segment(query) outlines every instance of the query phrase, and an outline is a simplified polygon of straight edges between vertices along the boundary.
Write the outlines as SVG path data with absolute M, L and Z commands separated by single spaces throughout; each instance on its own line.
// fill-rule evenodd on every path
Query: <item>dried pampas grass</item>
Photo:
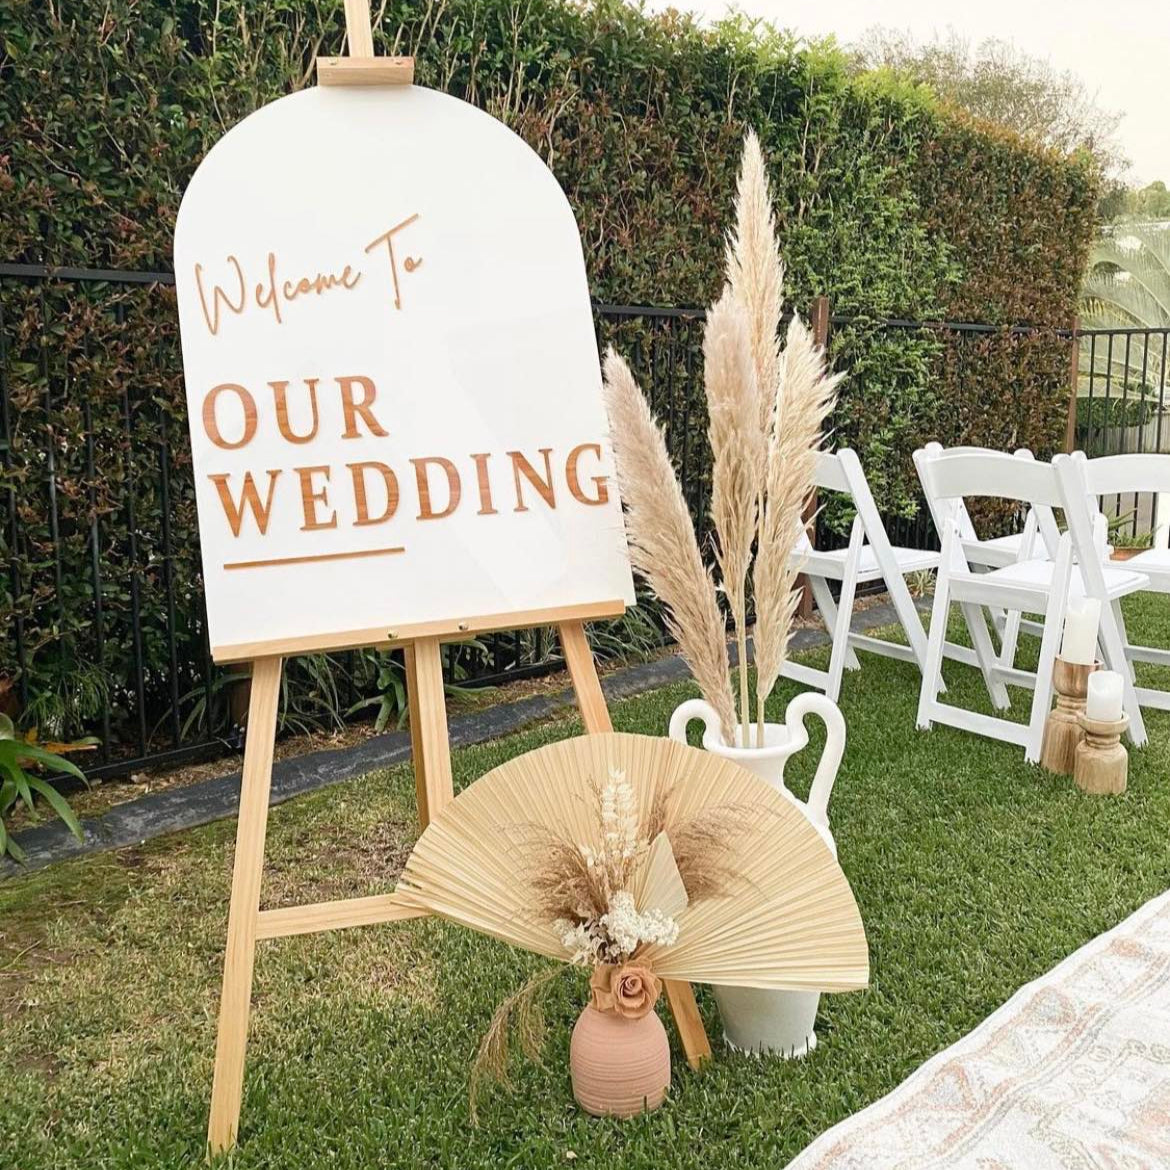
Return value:
M 794 584 L 799 568 L 793 565 L 791 555 L 798 546 L 805 523 L 804 508 L 814 489 L 814 477 L 824 422 L 833 407 L 841 374 L 827 375 L 824 353 L 800 318 L 794 317 L 788 328 L 781 377 L 782 392 L 777 395 L 767 459 L 765 505 L 759 532 L 753 579 L 756 614 L 754 644 L 757 675 L 757 731 L 762 743 L 765 700 L 775 685 L 786 657 L 793 617 L 800 595 Z
M 711 574 L 704 568 L 687 508 L 660 432 L 625 363 L 610 350 L 605 363 L 606 391 L 619 485 L 627 507 L 627 525 L 633 563 L 666 607 L 668 627 L 679 643 L 705 698 L 718 712 L 725 743 L 731 744 L 737 722 L 746 748 L 752 723 L 746 666 L 748 578 L 755 598 L 756 717 L 757 747 L 763 743 L 764 706 L 783 667 L 799 595 L 795 557 L 804 527 L 804 509 L 813 492 L 816 464 L 825 420 L 833 407 L 841 375 L 828 375 L 824 353 L 801 320 L 795 316 L 780 347 L 784 269 L 779 250 L 764 157 L 754 132 L 747 133 L 738 181 L 735 224 L 726 242 L 726 290 L 708 314 L 703 343 L 710 443 L 713 456 L 711 510 L 721 587 L 728 600 L 739 651 L 739 709 L 737 715 L 727 658 L 725 626 Z
M 734 802 L 711 806 L 688 818 L 671 818 L 669 810 L 673 789 L 661 788 L 656 794 L 656 799 L 647 822 L 646 836 L 654 839 L 660 832 L 668 835 L 675 863 L 688 898 L 693 902 L 731 895 L 742 877 L 734 849 L 739 839 L 757 827 L 762 814 L 758 803 Z
M 726 245 L 726 270 L 728 287 L 733 298 L 745 314 L 758 391 L 759 429 L 764 436 L 770 432 L 781 373 L 779 327 L 782 311 L 784 267 L 777 245 L 772 198 L 763 156 L 755 130 L 748 130 L 737 184 L 736 221 Z
M 528 980 L 519 990 L 499 1004 L 482 1039 L 471 1069 L 469 1089 L 469 1113 L 472 1124 L 478 1126 L 478 1106 L 484 1092 L 490 1085 L 507 1085 L 509 1058 L 513 1039 L 517 1040 L 523 1054 L 533 1061 L 538 1061 L 545 1034 L 545 1020 L 540 997 L 553 980 L 568 970 L 560 964 Z
M 664 438 L 625 361 L 610 348 L 604 362 L 605 396 L 619 487 L 626 510 L 626 525 L 632 563 L 666 607 L 666 622 L 702 692 L 719 716 L 725 740 L 731 743 L 736 719 L 728 668 L 725 620 L 719 606 L 712 575 L 703 562 L 695 535 L 693 523 L 667 451 Z
M 705 385 L 709 416 L 708 435 L 713 457 L 710 512 L 716 535 L 716 549 L 723 590 L 728 598 L 737 637 L 739 663 L 741 746 L 747 747 L 750 719 L 746 643 L 747 584 L 763 491 L 767 449 L 759 421 L 758 393 L 745 313 L 727 291 L 708 313 L 703 342 Z

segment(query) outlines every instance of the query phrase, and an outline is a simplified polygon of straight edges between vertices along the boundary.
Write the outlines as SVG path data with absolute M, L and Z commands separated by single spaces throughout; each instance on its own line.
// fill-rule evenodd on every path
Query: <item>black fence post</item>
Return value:
M 813 299 L 811 310 L 811 327 L 815 343 L 826 352 L 826 362 L 829 342 L 831 313 L 829 297 L 819 296 Z M 799 616 L 806 620 L 811 618 L 814 607 L 812 594 L 807 577 L 802 573 L 798 579 L 798 584 L 801 589 L 799 608 Z M 815 541 L 815 530 L 818 507 L 817 495 L 815 489 L 806 503 L 803 516 L 810 540 Z
M 1069 377 L 1070 393 L 1067 417 L 1064 449 L 1066 453 L 1072 453 L 1076 447 L 1076 430 L 1079 384 L 1080 320 L 1078 316 L 1073 321 L 1070 333 Z

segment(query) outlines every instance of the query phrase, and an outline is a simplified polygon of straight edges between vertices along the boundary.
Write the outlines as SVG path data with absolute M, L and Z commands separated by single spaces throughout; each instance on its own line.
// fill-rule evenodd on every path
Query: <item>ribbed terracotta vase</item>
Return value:
M 581 1014 L 571 1035 L 570 1066 L 574 1097 L 582 1109 L 595 1116 L 629 1117 L 655 1109 L 662 1103 L 670 1084 L 671 1069 L 668 1039 L 662 1022 L 653 1010 L 638 1019 L 626 1018 L 614 1012 L 600 1012 L 590 1004 Z

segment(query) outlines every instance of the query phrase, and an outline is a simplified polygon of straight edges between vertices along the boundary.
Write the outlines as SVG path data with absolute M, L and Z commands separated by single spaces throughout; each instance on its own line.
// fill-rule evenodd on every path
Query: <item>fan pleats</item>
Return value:
M 641 823 L 646 824 L 658 792 L 669 791 L 665 832 L 710 810 L 731 807 L 740 810 L 741 824 L 720 864 L 735 871 L 733 887 L 727 896 L 693 900 L 677 915 L 678 939 L 672 946 L 651 946 L 639 954 L 664 978 L 767 989 L 842 991 L 864 987 L 868 981 L 868 955 L 863 925 L 851 890 L 831 851 L 798 807 L 762 780 L 727 759 L 662 738 L 600 733 L 555 743 L 513 759 L 470 785 L 423 831 L 398 884 L 400 898 L 440 916 L 525 949 L 562 960 L 569 958 L 550 923 L 540 922 L 526 875 L 532 871 L 532 849 L 546 833 L 597 850 L 601 845 L 596 796 L 614 769 L 623 772 L 636 793 Z

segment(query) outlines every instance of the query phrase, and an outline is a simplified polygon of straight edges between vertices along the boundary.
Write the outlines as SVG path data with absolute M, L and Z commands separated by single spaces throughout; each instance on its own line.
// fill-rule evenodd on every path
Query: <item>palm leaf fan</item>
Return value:
M 555 743 L 515 758 L 470 785 L 426 828 L 409 857 L 396 892 L 400 900 L 519 947 L 563 961 L 570 957 L 540 902 L 533 879 L 559 842 L 595 851 L 601 848 L 598 796 L 608 777 L 622 772 L 634 791 L 644 841 L 629 888 L 641 900 L 652 890 L 672 902 L 669 908 L 639 904 L 638 911 L 657 909 L 675 914 L 679 934 L 673 945 L 652 945 L 637 954 L 662 978 L 769 989 L 843 991 L 868 984 L 867 944 L 859 912 L 847 881 L 827 845 L 792 798 L 725 758 L 665 739 L 623 734 L 595 734 Z M 693 875 L 687 897 L 675 896 L 678 873 Z M 663 850 L 673 841 L 680 865 L 676 868 Z

